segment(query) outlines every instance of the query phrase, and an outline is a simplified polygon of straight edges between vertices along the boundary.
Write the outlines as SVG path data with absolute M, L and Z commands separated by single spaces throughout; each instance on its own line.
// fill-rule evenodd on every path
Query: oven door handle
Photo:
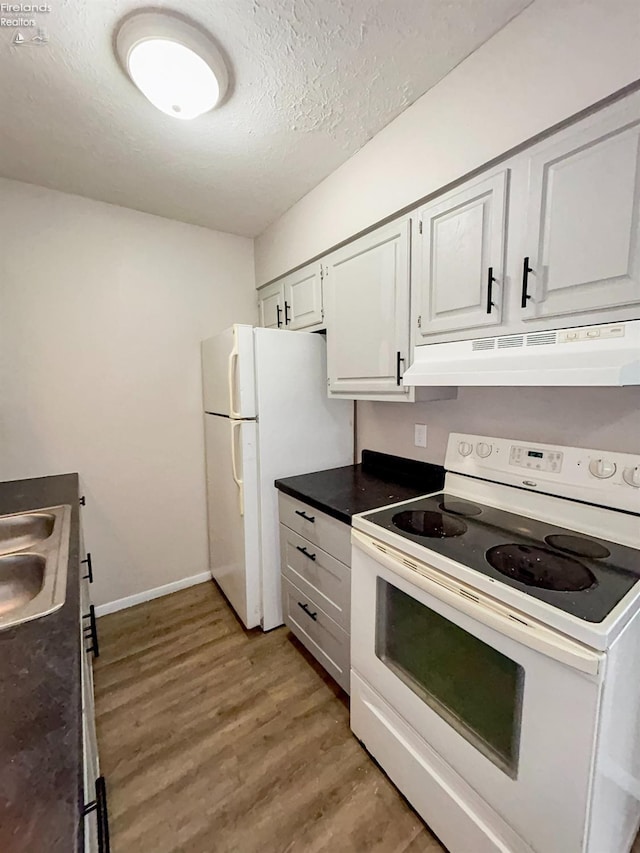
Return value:
M 590 676 L 598 676 L 604 659 L 604 655 L 564 636 L 492 599 L 468 585 L 398 551 L 356 530 L 352 530 L 352 544 L 410 584 L 417 587 L 447 605 L 518 643 Z

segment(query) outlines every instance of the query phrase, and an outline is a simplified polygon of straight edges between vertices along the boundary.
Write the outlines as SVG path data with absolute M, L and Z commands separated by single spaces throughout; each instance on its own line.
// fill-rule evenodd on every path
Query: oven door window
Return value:
M 514 779 L 517 775 L 521 710 L 524 681 L 524 671 L 522 667 L 492 647 L 382 579 L 377 578 L 376 654 L 405 684 L 482 753 Z

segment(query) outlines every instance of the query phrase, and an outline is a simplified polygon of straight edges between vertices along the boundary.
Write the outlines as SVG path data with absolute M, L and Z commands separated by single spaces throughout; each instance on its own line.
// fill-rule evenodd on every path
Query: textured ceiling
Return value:
M 153 108 L 123 74 L 113 54 L 112 39 L 120 18 L 144 4 L 123 0 L 52 0 L 52 12 L 37 16 L 49 37 L 49 44 L 12 46 L 13 29 L 0 28 L 0 175 L 234 233 L 256 235 L 522 9 L 531 0 L 177 0 L 155 3 L 155 7 L 174 8 L 209 30 L 227 54 L 232 74 L 232 92 L 222 107 L 192 122 L 176 121 Z

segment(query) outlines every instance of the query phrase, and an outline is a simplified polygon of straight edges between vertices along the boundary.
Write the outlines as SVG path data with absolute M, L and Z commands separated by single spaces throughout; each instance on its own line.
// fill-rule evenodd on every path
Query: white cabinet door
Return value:
M 621 119 L 617 115 L 590 127 L 566 132 L 538 149 L 529 162 L 529 197 L 525 252 L 529 255 L 522 261 L 520 302 L 523 318 L 549 317 L 595 311 L 614 309 L 640 302 L 640 163 L 639 158 L 640 124 L 637 120 L 621 128 Z
M 284 326 L 284 291 L 282 282 L 279 281 L 258 289 L 259 311 L 259 325 L 266 328 L 280 328 Z
M 336 251 L 326 259 L 325 297 L 327 316 L 327 350 L 329 395 L 355 399 L 405 399 L 410 391 L 401 385 L 401 375 L 409 357 L 410 219 L 405 218 L 380 228 Z
M 418 293 L 415 301 L 417 315 L 414 321 L 416 343 L 426 342 L 430 335 L 498 324 L 501 320 L 506 223 L 506 218 L 507 170 L 452 192 L 424 207 L 420 212 L 421 229 L 419 252 Z
M 284 295 L 285 327 L 291 330 L 297 330 L 321 324 L 323 319 L 322 282 L 322 268 L 320 263 L 316 262 L 286 276 L 282 281 L 284 289 Z

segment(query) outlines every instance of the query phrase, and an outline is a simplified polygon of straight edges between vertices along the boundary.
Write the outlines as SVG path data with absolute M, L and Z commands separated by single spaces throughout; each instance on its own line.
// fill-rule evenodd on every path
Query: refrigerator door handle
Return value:
M 229 356 L 228 363 L 228 382 L 229 402 L 230 418 L 241 418 L 241 413 L 235 409 L 234 393 L 235 383 L 234 382 L 239 353 L 238 352 L 237 342 L 234 329 L 234 341 L 233 348 Z
M 244 516 L 243 482 L 243 479 L 239 478 L 237 470 L 236 447 L 236 429 L 242 427 L 242 421 L 236 421 L 231 423 L 231 450 L 232 472 L 233 478 L 238 488 L 238 492 L 240 515 Z

